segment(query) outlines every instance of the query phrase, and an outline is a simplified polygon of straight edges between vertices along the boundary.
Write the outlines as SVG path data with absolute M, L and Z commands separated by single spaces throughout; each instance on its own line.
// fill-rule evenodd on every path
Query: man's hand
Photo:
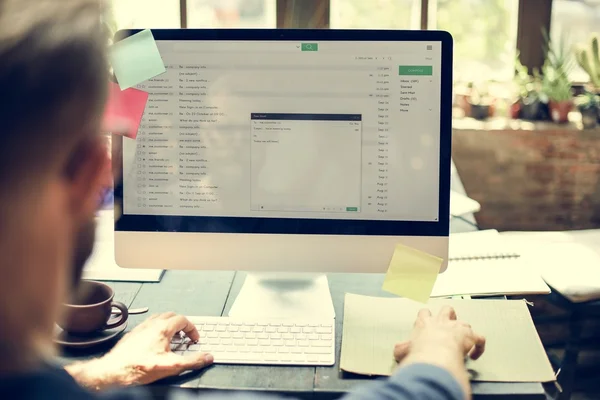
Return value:
M 394 351 L 394 355 L 401 367 L 413 363 L 426 363 L 439 366 L 450 372 L 458 381 L 470 398 L 470 391 L 469 378 L 463 361 L 468 356 L 472 359 L 477 359 L 482 355 L 485 349 L 485 338 L 473 331 L 470 325 L 462 321 L 458 321 L 454 309 L 446 305 L 435 318 L 430 311 L 425 309 L 419 312 L 410 340 L 396 345 Z
M 212 364 L 213 356 L 203 353 L 191 353 L 185 357 L 171 352 L 170 347 L 170 342 L 173 336 L 182 332 L 192 341 L 199 340 L 199 334 L 194 325 L 184 317 L 173 313 L 166 313 L 150 317 L 122 338 L 111 351 L 102 358 L 88 362 L 78 363 L 65 368 L 82 386 L 98 390 L 113 386 L 124 386 L 146 384 L 170 376 L 177 375 L 187 370 L 198 369 Z

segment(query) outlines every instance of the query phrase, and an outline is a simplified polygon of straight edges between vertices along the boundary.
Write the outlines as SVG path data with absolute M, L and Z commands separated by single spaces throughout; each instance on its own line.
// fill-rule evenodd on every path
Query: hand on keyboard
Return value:
M 187 317 L 196 327 L 200 334 L 200 341 L 196 343 L 187 338 L 174 337 L 171 343 L 171 349 L 177 354 L 184 355 L 192 353 L 207 352 L 213 355 L 215 363 L 236 364 L 301 365 L 333 365 L 335 358 L 335 325 L 334 320 L 322 321 L 309 321 L 270 319 L 241 319 L 225 317 L 191 317 Z
M 170 376 L 177 375 L 187 370 L 198 369 L 212 364 L 213 356 L 202 352 L 191 352 L 185 355 L 177 354 L 170 350 L 170 342 L 174 336 L 180 337 L 178 333 L 183 332 L 186 338 L 193 342 L 198 341 L 200 337 L 196 327 L 185 317 L 170 312 L 158 315 L 152 316 L 123 337 L 117 344 L 102 360 L 106 369 L 110 369 L 117 384 L 123 385 L 146 384 Z

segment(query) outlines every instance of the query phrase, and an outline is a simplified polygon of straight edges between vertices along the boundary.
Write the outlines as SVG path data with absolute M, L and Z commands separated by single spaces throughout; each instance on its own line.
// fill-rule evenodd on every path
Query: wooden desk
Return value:
M 188 388 L 230 390 L 246 390 L 272 392 L 294 395 L 303 398 L 335 398 L 346 392 L 356 385 L 365 382 L 363 378 L 342 376 L 337 365 L 330 367 L 286 367 L 223 365 L 214 366 L 204 371 L 187 376 L 170 379 L 154 386 L 159 394 L 166 385 L 174 385 Z M 173 311 L 186 315 L 202 315 L 215 316 L 226 315 L 233 303 L 244 281 L 245 273 L 196 271 L 167 271 L 161 283 L 110 283 L 116 293 L 115 299 L 123 302 L 130 307 L 149 307 L 151 313 Z M 341 345 L 343 310 L 343 297 L 346 292 L 369 295 L 390 296 L 380 289 L 383 281 L 383 274 L 329 274 L 329 283 L 336 314 L 336 348 L 338 361 Z M 473 383 L 473 391 L 476 399 L 546 399 L 541 383 Z M 65 353 L 61 360 L 65 363 L 100 355 L 107 351 L 108 347 L 98 348 L 95 354 L 76 352 Z M 127 330 L 142 322 L 148 315 L 131 316 Z

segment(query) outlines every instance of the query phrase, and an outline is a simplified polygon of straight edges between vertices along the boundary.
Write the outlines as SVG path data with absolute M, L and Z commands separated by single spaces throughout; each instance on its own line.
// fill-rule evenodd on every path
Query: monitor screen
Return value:
M 156 42 L 167 72 L 136 86 L 150 95 L 136 140 L 123 140 L 123 216 L 179 217 L 175 230 L 274 233 L 298 232 L 325 233 L 327 221 L 337 223 L 336 233 L 367 233 L 369 221 L 372 234 L 397 233 L 389 223 L 408 222 L 435 223 L 448 218 L 444 206 L 440 207 L 441 141 L 442 41 L 270 40 L 161 40 L 158 36 Z M 289 228 L 290 219 L 296 221 L 295 228 Z M 188 225 L 180 222 L 190 216 Z

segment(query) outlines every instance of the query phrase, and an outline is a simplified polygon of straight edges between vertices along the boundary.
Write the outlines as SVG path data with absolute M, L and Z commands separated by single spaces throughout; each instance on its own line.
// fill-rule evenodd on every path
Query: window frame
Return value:
M 521 63 L 531 71 L 542 66 L 544 61 L 544 39 L 542 33 L 543 28 L 550 33 L 550 28 L 552 5 L 552 0 L 519 0 L 518 11 L 517 38 L 516 47 L 521 59 Z M 330 0 L 276 0 L 276 29 L 295 29 L 310 28 L 325 29 L 329 28 L 331 9 Z M 420 30 L 428 30 L 428 18 L 429 0 L 421 0 Z M 188 9 L 187 0 L 180 0 L 180 28 L 187 28 L 187 13 Z

